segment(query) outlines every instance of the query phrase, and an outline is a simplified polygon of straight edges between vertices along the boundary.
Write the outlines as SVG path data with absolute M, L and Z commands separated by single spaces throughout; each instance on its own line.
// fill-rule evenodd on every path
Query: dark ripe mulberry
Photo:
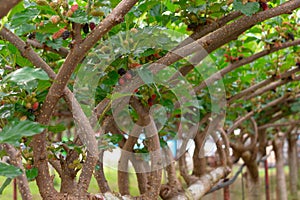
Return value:
M 197 28 L 197 24 L 196 23 L 192 23 L 188 25 L 187 30 L 189 31 L 193 31 Z
M 121 76 L 125 74 L 126 74 L 126 70 L 124 68 L 120 68 L 118 71 L 118 74 Z
M 269 5 L 265 2 L 260 2 L 260 5 L 263 10 L 264 11 L 269 9 L 268 6 Z
M 65 39 L 69 38 L 70 34 L 71 33 L 67 30 L 63 32 L 61 38 L 62 36 L 63 40 L 67 40 Z
M 94 22 L 90 22 L 89 26 L 91 30 L 95 30 L 93 29 L 97 26 L 96 25 Z
M 89 33 L 89 27 L 88 23 L 85 23 L 83 27 L 83 31 L 86 35 L 87 34 Z
M 290 40 L 294 41 L 295 39 L 294 34 L 290 32 L 287 33 L 288 40 Z
M 32 34 L 31 32 L 28 36 L 28 39 L 35 39 L 36 34 L 35 33 L 34 31 Z

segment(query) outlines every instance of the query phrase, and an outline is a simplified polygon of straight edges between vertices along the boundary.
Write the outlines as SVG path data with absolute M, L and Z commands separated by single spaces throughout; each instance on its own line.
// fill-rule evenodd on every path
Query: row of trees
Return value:
M 287 199 L 286 182 L 284 172 L 283 143 L 288 140 L 288 156 L 292 199 L 297 199 L 298 166 L 297 147 L 299 116 L 300 45 L 299 32 L 300 0 L 291 0 L 286 2 L 274 0 L 243 1 L 179 0 L 145 1 L 131 0 L 113 1 L 91 0 L 87 1 L 3 0 L 0 6 L 1 27 L 0 32 L 1 78 L 0 137 L 1 157 L 8 156 L 11 164 L 0 163 L 0 175 L 8 177 L 3 186 L 7 185 L 13 178 L 17 179 L 18 187 L 23 199 L 32 199 L 28 181 L 36 180 L 42 199 L 175 199 L 199 199 L 209 192 L 229 186 L 236 178 L 229 178 L 233 167 L 240 159 L 247 168 L 248 198 L 260 199 L 259 162 L 265 159 L 267 146 L 273 145 L 276 157 L 278 199 Z M 210 168 L 205 155 L 205 145 L 209 139 L 213 140 L 217 149 L 216 166 Z M 118 193 L 111 190 L 105 174 L 105 164 L 116 169 L 118 176 Z M 129 176 L 132 167 L 136 175 L 140 195 L 136 197 L 130 194 Z M 118 152 L 118 164 L 105 163 L 105 157 L 109 151 Z M 91 194 L 88 190 L 93 175 L 98 182 L 99 194 Z M 50 166 L 61 179 L 60 191 L 55 190 Z M 187 161 L 188 151 L 194 144 L 192 172 Z M 162 179 L 163 171 L 167 175 Z

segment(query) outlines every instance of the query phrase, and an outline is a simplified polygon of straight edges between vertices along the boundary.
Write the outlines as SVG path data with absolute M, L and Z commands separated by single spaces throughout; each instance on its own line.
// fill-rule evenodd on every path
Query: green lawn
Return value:
M 236 182 L 230 186 L 231 196 L 232 199 L 236 199 L 240 200 L 242 196 L 242 187 L 244 187 L 245 195 L 246 197 L 246 192 L 245 190 L 246 186 L 245 184 L 245 179 L 242 185 L 241 174 Z M 110 168 L 106 168 L 105 171 L 109 184 L 112 190 L 117 190 L 117 174 L 115 170 Z M 269 168 L 270 183 L 271 199 L 276 199 L 275 194 L 276 181 L 275 179 L 276 173 L 275 168 Z M 30 188 L 33 195 L 33 200 L 37 200 L 41 199 L 35 182 L 30 182 Z M 13 189 L 12 184 L 4 190 L 2 197 L 0 195 L 0 199 L 8 199 L 6 200 L 12 199 L 12 193 Z M 203 200 L 214 200 L 223 199 L 222 190 L 205 197 Z M 259 172 L 260 172 L 261 184 L 261 189 L 262 199 L 264 199 L 265 190 L 264 179 L 264 170 L 262 167 Z M 93 193 L 97 193 L 99 192 L 96 180 L 93 178 L 89 188 L 89 192 Z M 56 174 L 54 181 L 55 187 L 58 191 L 60 187 L 60 182 Z M 136 177 L 134 174 L 130 174 L 130 181 L 133 185 L 137 185 L 136 181 Z M 131 187 L 130 190 L 133 195 L 138 195 L 138 187 Z M 5 179 L 4 177 L 0 177 L 1 186 Z M 286 177 L 288 182 L 288 166 L 285 169 L 287 175 Z M 18 195 L 18 199 L 22 199 L 19 193 Z M 238 168 L 234 168 L 235 172 Z M 245 167 L 243 171 L 245 172 Z M 289 184 L 286 185 L 289 187 Z
M 104 172 L 108 175 L 106 177 L 112 190 L 117 190 L 117 174 L 115 170 L 110 168 L 106 168 Z M 8 199 L 6 200 L 12 199 L 13 195 L 13 189 L 12 182 L 4 191 L 2 195 L 1 194 L 0 199 Z M 35 181 L 34 182 L 30 182 L 30 188 L 33 195 L 33 199 L 36 200 L 42 199 L 39 194 L 38 188 Z M 93 177 L 89 188 L 89 192 L 94 193 L 99 193 L 99 191 L 98 186 L 96 181 Z M 60 186 L 60 179 L 59 179 L 57 174 L 55 174 L 54 185 L 57 190 L 59 190 Z M 130 182 L 134 184 L 132 185 L 137 185 L 136 182 L 136 177 L 135 175 L 131 173 L 130 176 Z M 139 194 L 138 189 L 137 187 L 131 187 L 130 190 L 133 195 L 137 195 Z M 0 186 L 5 180 L 5 178 L 0 176 Z M 19 193 L 18 194 L 18 199 L 22 199 Z

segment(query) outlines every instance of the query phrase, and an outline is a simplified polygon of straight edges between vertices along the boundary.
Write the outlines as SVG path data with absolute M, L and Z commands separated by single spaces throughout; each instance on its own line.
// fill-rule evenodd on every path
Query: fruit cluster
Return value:
M 27 95 L 25 98 L 25 105 L 26 109 L 27 109 L 32 112 L 37 111 L 39 107 L 39 103 L 36 97 L 36 93 L 34 92 L 32 92 L 31 95 Z
M 62 28 L 53 34 L 52 37 L 54 39 L 62 38 L 64 41 L 72 35 L 72 31 L 70 29 L 70 22 L 68 18 L 73 17 L 75 12 L 79 10 L 80 9 L 77 3 L 71 6 L 69 6 L 66 2 L 66 1 L 59 0 L 54 2 L 54 1 L 48 3 L 48 1 L 44 0 L 37 0 L 36 3 L 41 6 L 50 6 L 57 14 L 50 17 L 49 20 L 52 24 L 58 24 L 62 22 L 67 25 L 63 28 Z M 87 9 L 87 13 L 93 16 L 101 17 L 105 15 L 105 14 L 101 9 L 99 5 L 97 5 L 93 4 L 90 9 Z M 94 30 L 96 26 L 97 25 L 93 22 L 88 22 L 90 23 L 86 23 L 82 24 L 82 29 L 85 34 L 89 33 L 90 30 Z M 38 22 L 37 27 L 41 27 L 45 25 L 43 21 L 39 23 Z M 34 37 L 34 33 L 31 33 L 29 39 L 33 39 Z
M 224 54 L 225 60 L 225 62 L 229 62 L 232 63 L 236 61 L 242 60 L 244 58 L 243 55 L 239 55 L 238 57 L 231 56 L 227 54 Z
M 130 81 L 128 80 L 132 79 L 132 73 L 129 69 L 129 71 L 127 71 L 123 68 L 121 68 L 118 70 L 118 74 L 122 77 L 120 77 L 118 82 L 120 86 L 121 85 L 124 85 L 126 81 Z

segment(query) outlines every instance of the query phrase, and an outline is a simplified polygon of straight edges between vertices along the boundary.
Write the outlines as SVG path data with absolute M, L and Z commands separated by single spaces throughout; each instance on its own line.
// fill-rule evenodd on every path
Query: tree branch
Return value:
M 33 144 L 36 166 L 39 170 L 39 174 L 36 180 L 37 180 L 38 185 L 41 184 L 40 190 L 42 195 L 51 195 L 57 195 L 53 186 L 50 181 L 46 182 L 47 186 L 48 187 L 44 187 L 44 179 L 51 180 L 50 176 L 47 162 L 45 132 L 40 135 L 35 135 L 32 144 Z M 41 68 L 47 73 L 50 78 L 55 79 L 56 75 L 49 65 L 41 58 L 35 53 L 33 49 L 29 46 L 17 36 L 7 29 L 4 26 L 0 33 L 2 37 L 10 42 L 19 49 L 22 55 L 30 61 L 36 66 Z M 67 88 L 65 88 L 64 91 L 65 98 L 70 108 L 73 112 L 74 118 L 79 123 L 79 127 L 83 127 L 82 130 L 85 135 L 81 135 L 86 142 L 86 144 L 91 144 L 90 148 L 91 152 L 95 152 L 95 148 L 97 151 L 97 146 L 96 142 L 94 138 L 94 132 L 87 118 L 83 112 L 79 104 L 71 91 Z M 37 121 L 41 123 L 44 122 L 38 117 Z M 87 163 L 95 163 L 90 161 Z M 51 118 L 48 116 L 48 120 Z M 93 157 L 90 156 L 89 159 Z M 45 191 L 49 189 L 50 191 Z
M 238 177 L 239 174 L 242 173 L 243 168 L 247 165 L 244 164 L 242 165 L 241 165 L 239 169 L 232 178 L 221 183 L 220 183 L 217 185 L 211 188 L 205 195 L 209 194 L 218 190 L 225 187 L 230 185 L 235 182 L 235 181 Z
M 226 177 L 231 171 L 231 169 L 227 167 L 218 167 L 207 174 L 200 177 L 198 181 L 189 186 L 185 193 L 186 194 L 180 194 L 170 199 L 173 200 L 182 200 L 195 199 L 199 199 L 207 193 L 212 187 L 214 185 L 219 182 L 219 180 Z
M 42 49 L 50 51 L 54 53 L 56 53 L 63 57 L 63 58 L 67 57 L 68 53 L 69 55 L 69 50 L 63 47 L 61 47 L 57 50 L 47 46 L 44 44 L 42 44 L 35 40 L 28 39 L 27 42 L 27 44 L 31 45 L 33 47 L 38 49 Z
M 296 77 L 292 79 L 288 78 L 285 78 L 285 79 L 274 82 L 262 88 L 257 90 L 249 95 L 244 97 L 245 100 L 249 100 L 250 99 L 258 96 L 266 92 L 277 88 L 278 87 L 283 85 L 289 82 L 295 81 L 299 81 L 300 80 L 300 76 L 296 76 Z
M 156 62 L 150 65 L 148 69 L 154 74 L 158 73 L 160 71 L 164 68 L 185 57 L 196 52 L 201 52 L 201 54 L 197 55 L 197 62 L 199 62 L 209 53 L 232 40 L 236 39 L 242 33 L 250 28 L 257 23 L 276 16 L 283 14 L 290 13 L 291 11 L 300 7 L 300 0 L 294 0 L 283 3 L 279 6 L 265 11 L 259 12 L 255 14 L 250 17 L 244 16 L 233 22 L 224 26 L 221 28 L 181 48 L 175 50 L 175 51 L 167 53 L 164 57 L 161 58 Z M 116 89 L 116 92 L 125 93 L 129 91 L 133 91 L 136 85 L 142 85 L 143 83 L 139 76 L 135 76 L 130 82 L 130 83 Z M 101 105 L 105 107 L 109 104 L 105 103 Z M 106 99 L 102 100 L 106 102 Z
M 139 0 L 122 0 L 105 19 L 103 19 L 100 23 L 86 38 L 83 42 L 75 40 L 74 43 L 74 48 L 70 52 L 65 61 L 61 67 L 53 83 L 50 88 L 43 105 L 40 111 L 42 113 L 39 115 L 41 123 L 48 123 L 49 119 L 52 114 L 54 107 L 57 103 L 60 98 L 63 94 L 65 88 L 73 72 L 77 65 L 84 57 L 87 52 L 94 46 L 97 41 L 116 25 L 123 21 L 125 15 L 135 4 Z
M 22 1 L 19 0 L 1 0 L 0 9 L 0 19 L 1 19 L 8 14 L 9 11 L 20 2 Z
M 269 78 L 254 85 L 250 87 L 245 89 L 239 93 L 233 96 L 228 99 L 228 103 L 230 103 L 234 101 L 235 100 L 240 99 L 240 98 L 245 96 L 249 94 L 253 94 L 257 90 L 275 81 L 277 79 L 273 76 Z M 286 79 L 297 72 L 300 71 L 300 70 L 298 67 L 287 71 L 282 74 L 281 73 L 281 78 L 284 79 Z M 273 89 L 272 86 L 269 90 Z M 300 45 L 300 41 L 299 39 L 299 43 Z M 275 87 L 277 87 L 276 84 Z M 282 83 L 281 81 L 280 83 Z M 258 96 L 257 94 L 256 96 Z
M 228 73 L 242 66 L 250 63 L 266 55 L 279 51 L 279 50 L 293 46 L 299 45 L 300 43 L 300 39 L 294 41 L 283 43 L 281 47 L 276 47 L 272 46 L 271 49 L 265 50 L 243 59 L 230 64 L 226 67 L 215 73 L 205 80 L 198 86 L 194 89 L 196 93 L 200 92 L 205 87 L 210 85 L 216 81 L 220 80 L 222 78 Z M 244 95 L 243 92 L 242 94 L 238 94 L 229 99 L 229 103 L 230 102 L 239 98 Z M 271 78 L 266 80 L 262 83 L 260 84 L 265 85 L 266 85 L 273 81 L 275 77 L 271 77 Z M 256 90 L 256 88 L 251 88 L 246 89 L 245 94 L 247 90 L 247 92 Z M 299 70 L 300 69 L 296 70 L 299 71 Z
M 241 123 L 248 119 L 256 113 L 255 111 L 251 111 L 249 112 L 245 115 L 243 117 L 239 117 L 228 130 L 227 133 L 227 134 L 231 134 Z M 274 106 L 281 103 L 287 99 L 289 95 L 285 95 L 281 97 L 272 101 L 266 105 L 262 108 L 259 108 L 260 110 L 261 111 Z
M 0 145 L 4 147 L 5 150 L 10 158 L 10 163 L 19 168 L 23 171 L 22 175 L 21 175 L 16 178 L 17 180 L 18 187 L 23 200 L 32 200 L 33 198 L 30 189 L 29 185 L 25 172 L 25 170 L 22 164 L 22 157 L 20 151 L 19 151 L 12 146 L 4 143 L 5 144 L 0 144 Z
M 300 124 L 300 123 L 299 119 L 298 121 L 293 121 L 278 123 L 271 123 L 265 124 L 261 126 L 258 127 L 258 130 L 262 130 L 267 128 L 271 128 L 271 127 L 273 128 L 285 126 L 288 126 Z

